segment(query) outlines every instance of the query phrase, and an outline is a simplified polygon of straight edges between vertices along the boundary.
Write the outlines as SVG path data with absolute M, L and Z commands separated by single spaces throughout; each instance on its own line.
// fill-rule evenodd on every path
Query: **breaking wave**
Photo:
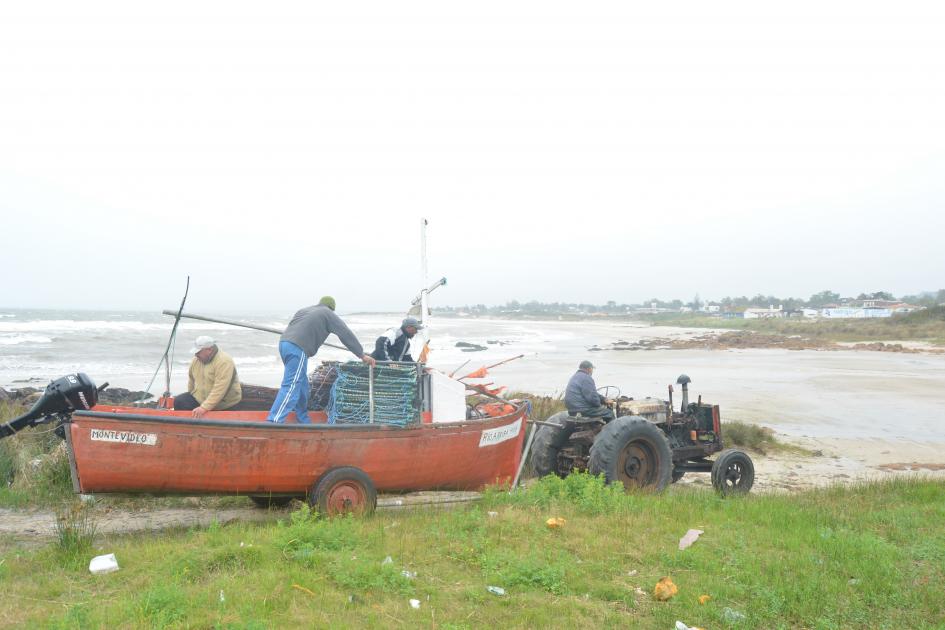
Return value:
M 72 320 L 67 318 L 62 320 L 4 321 L 0 321 L 0 333 L 7 332 L 30 332 L 34 331 L 66 333 L 73 332 L 113 331 L 127 332 L 169 331 L 172 326 L 172 319 L 166 322 L 152 323 L 137 321 Z M 224 329 L 222 324 L 182 323 L 179 328 L 189 330 L 217 330 Z
M 52 338 L 46 336 L 33 334 L 0 334 L 0 345 L 38 344 L 43 344 L 52 343 Z

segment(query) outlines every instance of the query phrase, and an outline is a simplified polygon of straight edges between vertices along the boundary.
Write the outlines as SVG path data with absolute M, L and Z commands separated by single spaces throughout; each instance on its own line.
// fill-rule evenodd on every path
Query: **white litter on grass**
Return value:
M 627 575 L 631 577 L 635 576 L 639 573 L 638 570 L 630 570 Z
M 382 566 L 386 565 L 394 563 L 393 562 L 393 560 L 391 556 L 387 556 L 382 562 L 381 564 Z
M 685 535 L 680 539 L 679 544 L 679 550 L 683 550 L 689 547 L 698 539 L 700 535 L 704 533 L 703 530 L 693 529 L 689 529 Z
M 738 623 L 746 619 L 746 614 L 728 607 L 725 607 L 722 612 L 722 617 L 723 621 L 730 625 Z
M 498 512 L 494 511 L 492 511 L 487 512 L 487 513 L 490 518 L 494 518 L 498 516 Z
M 504 588 L 495 586 L 487 586 L 487 591 L 493 594 L 500 596 L 505 596 L 506 592 Z
M 225 591 L 221 590 L 219 592 L 219 600 L 221 603 L 225 602 L 225 597 L 224 592 Z
M 403 570 L 401 573 L 402 576 L 407 578 L 410 579 L 414 579 L 417 577 L 417 573 L 406 570 Z
M 93 574 L 107 574 L 119 570 L 119 566 L 116 558 L 114 554 L 105 554 L 107 555 L 97 556 L 92 559 L 89 566 L 89 571 Z
M 414 599 L 410 599 L 409 602 L 410 606 L 414 609 L 419 609 L 420 607 L 420 600 Z

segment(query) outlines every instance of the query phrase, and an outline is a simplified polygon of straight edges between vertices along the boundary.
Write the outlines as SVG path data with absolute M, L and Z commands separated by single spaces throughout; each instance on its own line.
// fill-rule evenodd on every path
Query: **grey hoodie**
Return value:
M 360 359 L 364 353 L 363 348 L 353 333 L 335 312 L 323 305 L 316 305 L 301 309 L 295 314 L 281 337 L 281 341 L 288 341 L 302 348 L 308 357 L 314 356 L 329 334 L 334 333 L 349 350 Z

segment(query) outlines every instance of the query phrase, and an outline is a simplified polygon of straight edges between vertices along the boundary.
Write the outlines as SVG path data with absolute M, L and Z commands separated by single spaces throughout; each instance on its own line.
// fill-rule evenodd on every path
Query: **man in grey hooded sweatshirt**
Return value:
M 329 296 L 321 297 L 318 305 L 303 308 L 295 314 L 280 339 L 279 350 L 285 369 L 280 389 L 267 418 L 270 422 L 283 423 L 290 412 L 295 411 L 299 424 L 311 424 L 307 413 L 309 386 L 307 374 L 308 358 L 314 356 L 329 334 L 334 333 L 346 347 L 366 364 L 375 365 L 375 360 L 367 354 L 353 333 L 335 312 L 335 299 Z

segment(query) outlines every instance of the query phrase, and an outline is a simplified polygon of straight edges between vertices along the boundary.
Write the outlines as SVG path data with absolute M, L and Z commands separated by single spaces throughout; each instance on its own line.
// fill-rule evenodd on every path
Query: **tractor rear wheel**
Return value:
M 713 464 L 711 472 L 711 479 L 713 487 L 722 495 L 741 494 L 748 493 L 754 483 L 754 470 L 753 463 L 750 457 L 742 451 L 734 449 L 728 449 L 721 452 Z
M 621 482 L 627 490 L 638 488 L 661 491 L 670 483 L 673 467 L 671 448 L 665 435 L 659 428 L 642 417 L 624 416 L 609 422 L 596 437 L 590 451 L 588 471 L 595 475 L 603 473 L 608 483 Z
M 557 459 L 559 451 L 567 441 L 571 432 L 565 426 L 568 414 L 565 410 L 549 417 L 545 422 L 557 425 L 557 427 L 539 426 L 532 445 L 531 454 L 531 465 L 536 476 L 542 477 L 552 473 L 557 473 Z

